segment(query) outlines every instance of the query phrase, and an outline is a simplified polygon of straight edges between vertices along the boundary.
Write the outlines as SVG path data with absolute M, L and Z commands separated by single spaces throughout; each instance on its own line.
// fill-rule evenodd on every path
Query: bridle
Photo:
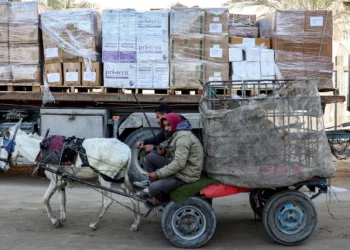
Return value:
M 13 138 L 10 140 L 9 140 L 4 137 L 3 138 L 3 144 L 2 148 L 4 148 L 8 154 L 7 160 L 4 162 L 11 164 L 11 158 L 13 153 L 15 149 L 16 141 L 16 137 L 19 125 L 17 127 L 14 134 Z

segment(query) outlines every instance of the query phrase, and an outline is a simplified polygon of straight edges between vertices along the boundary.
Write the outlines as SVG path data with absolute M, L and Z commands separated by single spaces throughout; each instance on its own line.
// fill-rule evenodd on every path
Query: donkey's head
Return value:
M 7 171 L 10 167 L 10 161 L 16 159 L 18 155 L 18 152 L 15 152 L 16 139 L 16 135 L 18 131 L 22 121 L 22 118 L 17 124 L 9 128 L 3 128 L 0 133 L 0 169 Z

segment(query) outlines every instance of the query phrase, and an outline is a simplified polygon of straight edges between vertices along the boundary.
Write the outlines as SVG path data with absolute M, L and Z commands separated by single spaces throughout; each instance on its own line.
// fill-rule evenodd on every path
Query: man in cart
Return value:
M 180 115 L 174 113 L 170 113 L 161 118 L 161 124 L 165 132 L 164 133 L 168 140 L 169 148 L 165 156 L 158 155 L 163 158 L 159 160 L 156 164 L 145 166 L 149 170 L 149 181 L 144 181 L 145 186 L 149 183 L 149 192 L 148 194 L 150 198 L 146 203 L 146 207 L 151 208 L 157 205 L 165 203 L 169 200 L 169 195 L 170 191 L 187 183 L 191 183 L 199 180 L 203 166 L 203 148 L 199 140 L 192 132 L 192 128 L 187 120 L 183 121 Z M 164 154 L 160 147 L 158 147 L 158 152 Z

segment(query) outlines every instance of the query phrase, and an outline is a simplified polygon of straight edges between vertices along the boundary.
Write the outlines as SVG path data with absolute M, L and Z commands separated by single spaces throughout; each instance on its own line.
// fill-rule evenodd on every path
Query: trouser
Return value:
M 185 184 L 183 181 L 176 177 L 170 177 L 170 178 L 158 180 L 150 184 L 149 189 L 149 194 L 153 199 L 153 197 L 162 202 L 167 202 L 170 198 L 169 194 L 172 190 L 181 186 Z
M 167 158 L 157 154 L 151 153 L 146 156 L 145 169 L 148 173 L 155 172 L 156 170 L 161 168 L 170 163 L 171 161 Z

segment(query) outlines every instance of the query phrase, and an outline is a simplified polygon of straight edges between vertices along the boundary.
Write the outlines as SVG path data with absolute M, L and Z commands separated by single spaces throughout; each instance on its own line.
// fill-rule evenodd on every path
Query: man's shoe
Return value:
M 133 182 L 133 186 L 134 185 L 141 188 L 145 188 L 149 186 L 150 185 L 150 181 L 148 180 L 143 180 L 145 181 Z

